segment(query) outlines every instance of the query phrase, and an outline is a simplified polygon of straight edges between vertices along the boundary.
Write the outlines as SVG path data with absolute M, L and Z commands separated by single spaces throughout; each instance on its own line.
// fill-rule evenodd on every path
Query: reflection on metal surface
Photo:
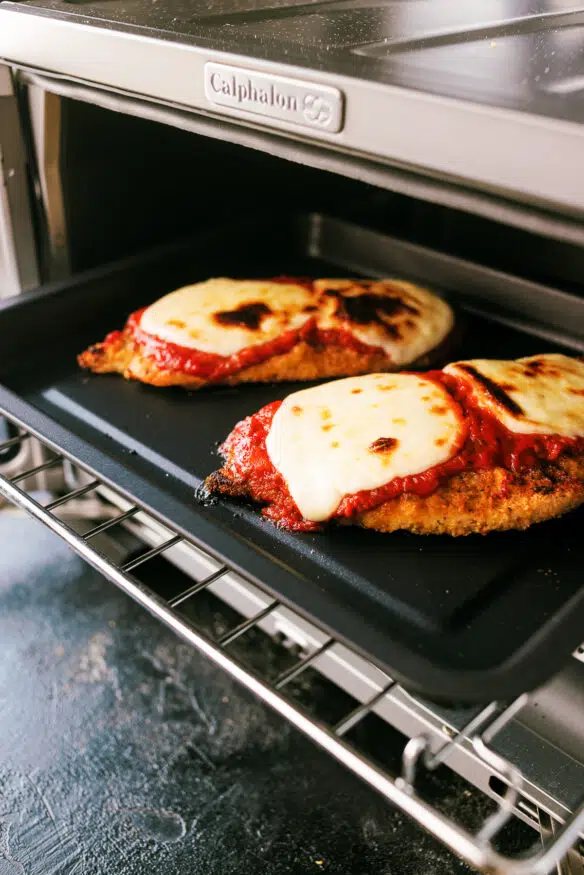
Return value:
M 209 101 L 214 104 L 306 126 L 333 133 L 341 131 L 343 119 L 343 96 L 339 89 L 324 86 L 300 80 L 270 75 L 247 69 L 208 62 L 205 66 L 205 93 Z
M 47 231 L 49 250 L 49 279 L 58 279 L 68 275 L 69 266 L 65 212 L 60 170 L 61 152 L 61 101 L 59 97 L 34 85 L 28 87 L 28 98 L 32 133 L 36 155 L 36 163 Z
M 91 528 L 85 535 L 79 533 L 16 484 L 16 480 L 0 476 L 0 493 L 38 519 L 59 535 L 93 566 L 139 603 L 289 721 L 312 740 L 474 867 L 492 875 L 548 875 L 567 854 L 584 826 L 584 799 L 571 817 L 540 850 L 518 860 L 500 855 L 490 843 L 511 812 L 511 803 L 524 779 L 516 768 L 491 749 L 493 738 L 524 703 L 524 696 L 502 708 L 490 708 L 487 722 L 483 719 L 467 724 L 474 727 L 469 737 L 453 739 L 447 748 L 450 754 L 462 743 L 471 743 L 477 756 L 496 774 L 502 787 L 499 807 L 474 834 L 423 800 L 416 789 L 417 773 L 423 765 L 419 758 L 427 746 L 427 740 L 421 737 L 408 745 L 404 762 L 404 777 L 396 778 L 383 770 L 351 743 L 345 742 L 340 736 L 358 724 L 392 692 L 396 685 L 385 674 L 365 705 L 353 709 L 334 725 L 315 718 L 282 690 L 282 685 L 260 676 L 230 653 L 228 646 L 234 639 L 271 618 L 283 607 L 256 584 L 259 600 L 258 608 L 251 616 L 217 638 L 202 631 L 197 624 L 195 596 L 198 591 L 216 584 L 231 572 L 227 566 L 216 568 L 198 584 L 169 599 L 155 593 L 130 574 L 131 565 L 119 565 L 94 548 L 89 541 L 103 525 Z M 188 541 L 164 526 L 166 533 L 159 544 L 139 557 L 140 564 L 164 551 L 176 549 Z M 129 518 L 129 510 L 137 517 L 143 510 L 131 506 L 110 522 L 112 526 Z M 312 662 L 303 654 L 292 669 L 295 676 L 301 674 Z M 76 498 L 84 487 L 78 487 L 60 499 L 59 507 Z M 66 454 L 51 446 L 58 462 L 65 462 Z M 314 649 L 321 655 L 332 647 L 322 648 L 322 643 Z M 186 615 L 181 609 L 187 601 L 190 607 Z M 99 484 L 93 481 L 86 486 L 96 489 Z M 173 604 L 181 607 L 180 611 L 173 610 Z M 508 791 L 505 779 L 512 785 Z
M 584 74 L 563 79 L 545 86 L 544 89 L 550 93 L 559 94 L 574 94 L 584 91 Z
M 455 90 L 469 97 L 479 95 L 508 104 L 516 100 L 530 102 L 536 95 L 542 101 L 555 95 L 567 97 L 580 92 L 584 86 L 584 13 L 576 17 L 565 18 L 552 29 L 544 30 L 522 26 L 515 29 L 505 27 L 486 29 L 476 34 L 470 32 L 443 39 L 420 41 L 419 45 L 409 45 L 401 52 L 401 47 L 383 43 L 372 44 L 355 48 L 354 52 L 381 60 L 398 83 L 408 86 L 421 86 L 431 75 L 438 87 L 447 92 Z
M 269 41 L 292 46 L 296 43 L 324 50 L 347 48 L 359 51 L 356 47 L 363 47 L 363 55 L 381 55 L 403 51 L 409 51 L 525 33 L 543 33 L 554 28 L 576 26 L 584 22 L 584 6 L 567 4 L 565 8 L 550 10 L 545 2 L 528 3 L 488 0 L 461 3 L 448 0 L 402 2 L 381 2 L 377 0 L 324 0 L 319 2 L 281 8 L 246 9 L 240 4 L 235 12 L 196 15 L 192 20 L 221 30 L 222 35 L 231 38 L 237 35 L 255 43 Z
M 581 855 L 575 849 L 571 849 L 566 855 L 564 859 L 559 862 L 557 866 L 557 875 L 584 875 L 584 861 Z M 542 843 L 557 834 L 559 827 L 558 822 L 543 810 L 539 809 L 538 814 Z
M 27 163 L 16 96 L 12 84 L 10 68 L 0 63 L 0 298 L 11 296 L 38 286 L 39 278 L 31 206 Z
M 381 52 L 424 50 L 444 46 L 451 46 L 481 40 L 491 40 L 531 33 L 544 34 L 553 30 L 581 26 L 584 22 L 584 6 L 557 11 L 528 12 L 520 16 L 497 17 L 495 4 L 488 4 L 482 11 L 483 15 L 476 16 L 476 8 L 470 5 L 462 7 L 468 11 L 472 9 L 475 14 L 466 18 L 465 27 L 460 19 L 457 26 L 428 28 L 421 35 L 394 39 L 387 39 L 380 41 L 377 47 L 371 44 L 368 53 L 373 54 L 378 47 Z

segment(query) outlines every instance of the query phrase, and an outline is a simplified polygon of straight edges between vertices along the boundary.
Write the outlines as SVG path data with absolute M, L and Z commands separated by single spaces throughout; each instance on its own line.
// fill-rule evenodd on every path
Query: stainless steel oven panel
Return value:
M 291 140 L 317 144 L 327 154 L 338 152 L 396 166 L 521 201 L 580 218 L 584 215 L 584 190 L 573 182 L 580 178 L 584 129 L 573 120 L 541 116 L 513 106 L 472 103 L 472 98 L 465 100 L 408 87 L 383 69 L 383 59 L 365 62 L 348 44 L 345 63 L 336 69 L 307 48 L 303 66 L 291 63 L 287 52 L 275 44 L 270 61 L 258 57 L 256 44 L 250 44 L 242 27 L 241 39 L 218 51 L 220 22 L 201 23 L 194 38 L 187 33 L 157 38 L 154 28 L 120 27 L 101 18 L 90 24 L 63 4 L 64 15 L 51 15 L 45 10 L 6 1 L 0 5 L 0 58 L 90 86 L 113 89 L 127 96 L 137 96 L 220 120 L 224 118 L 258 130 L 273 130 Z M 345 106 L 342 129 L 335 133 L 275 117 L 263 118 L 238 106 L 216 106 L 205 93 L 205 64 L 225 64 L 268 77 L 283 76 L 339 91 Z M 496 23 L 499 30 L 532 31 L 534 23 L 544 29 L 548 24 L 544 14 L 522 26 L 520 19 L 505 17 Z M 578 9 L 557 13 L 561 26 L 580 27 Z M 449 36 L 458 44 L 464 39 L 463 27 Z M 552 154 L 562 155 L 561 161 L 549 160 Z M 285 15 L 278 26 L 286 29 Z M 378 42 L 372 36 L 370 47 Z

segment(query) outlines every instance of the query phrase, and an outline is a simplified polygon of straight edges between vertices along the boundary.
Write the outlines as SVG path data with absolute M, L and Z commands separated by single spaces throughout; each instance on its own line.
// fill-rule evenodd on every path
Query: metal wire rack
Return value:
M 234 570 L 222 563 L 213 572 L 169 598 L 163 598 L 144 585 L 132 574 L 139 566 L 189 540 L 176 533 L 126 563 L 116 564 L 94 546 L 97 536 L 144 513 L 156 521 L 156 517 L 136 503 L 80 535 L 55 511 L 97 490 L 103 484 L 77 460 L 43 440 L 51 458 L 13 476 L 0 476 L 0 493 L 64 539 L 85 560 L 174 631 L 179 636 L 199 650 L 326 751 L 478 871 L 498 875 L 546 875 L 562 865 L 562 872 L 574 872 L 568 855 L 584 828 L 584 797 L 564 825 L 551 821 L 541 831 L 547 836 L 540 848 L 521 858 L 506 857 L 495 849 L 493 842 L 515 811 L 525 781 L 519 770 L 492 748 L 493 740 L 526 704 L 525 694 L 508 703 L 492 702 L 475 712 L 463 727 L 436 747 L 425 734 L 412 738 L 403 749 L 401 774 L 394 778 L 347 739 L 348 735 L 398 684 L 382 672 L 376 692 L 333 724 L 314 718 L 287 693 L 290 685 L 339 643 L 322 629 L 321 642 L 300 655 L 295 663 L 269 682 L 228 652 L 229 645 L 261 624 L 283 605 L 265 590 L 261 609 L 215 638 L 199 629 L 191 611 L 187 617 L 177 610 Z M 421 771 L 431 771 L 447 761 L 460 744 L 471 745 L 476 756 L 499 778 L 504 789 L 494 812 L 488 815 L 477 832 L 472 833 L 423 799 L 416 787 Z M 71 462 L 91 477 L 89 481 L 44 505 L 23 487 L 33 476 Z M 32 435 L 12 417 L 8 417 L 21 432 L 0 445 L 0 452 L 29 440 Z

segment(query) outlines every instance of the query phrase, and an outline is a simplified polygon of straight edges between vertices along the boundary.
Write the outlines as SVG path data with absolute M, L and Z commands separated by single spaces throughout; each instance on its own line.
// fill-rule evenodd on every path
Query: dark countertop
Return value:
M 42 526 L 13 512 L 0 514 L 0 869 L 0 875 L 187 875 L 242 873 L 330 873 L 345 875 L 456 875 L 469 870 L 318 749 L 110 585 Z

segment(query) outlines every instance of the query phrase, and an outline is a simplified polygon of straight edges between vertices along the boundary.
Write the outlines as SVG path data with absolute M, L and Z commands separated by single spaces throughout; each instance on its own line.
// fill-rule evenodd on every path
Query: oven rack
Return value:
M 140 582 L 133 573 L 139 566 L 181 544 L 190 544 L 189 539 L 169 529 L 168 521 L 159 520 L 155 514 L 118 492 L 119 499 L 127 508 L 80 534 L 56 511 L 105 487 L 110 494 L 113 490 L 71 455 L 30 431 L 14 417 L 3 413 L 19 433 L 0 444 L 0 453 L 36 438 L 47 450 L 47 459 L 16 475 L 0 474 L 0 494 L 49 528 L 98 571 L 259 698 L 365 782 L 471 866 L 490 875 L 547 875 L 554 870 L 572 872 L 571 867 L 559 869 L 584 829 L 584 797 L 564 824 L 560 824 L 543 811 L 538 811 L 541 832 L 548 837 L 539 848 L 520 858 L 506 857 L 495 849 L 493 842 L 516 809 L 525 781 L 519 769 L 493 749 L 492 742 L 528 701 L 526 693 L 509 702 L 492 702 L 474 711 L 467 723 L 436 746 L 427 734 L 411 738 L 403 749 L 401 775 L 393 777 L 345 737 L 399 685 L 386 674 L 375 668 L 380 680 L 376 691 L 333 725 L 313 717 L 287 694 L 286 687 L 334 647 L 347 647 L 320 628 L 322 643 L 301 653 L 296 662 L 272 681 L 264 679 L 227 651 L 230 644 L 271 617 L 283 604 L 255 583 L 251 585 L 262 592 L 263 607 L 216 638 L 198 628 L 196 622 L 179 614 L 176 609 L 235 570 L 223 561 L 210 573 L 167 600 Z M 424 800 L 415 789 L 419 773 L 446 764 L 453 751 L 462 745 L 470 745 L 476 757 L 498 776 L 504 789 L 494 812 L 488 815 L 477 832 L 473 833 Z M 116 563 L 94 546 L 94 538 L 139 516 L 159 523 L 170 536 L 127 562 Z M 43 505 L 37 496 L 26 489 L 36 475 L 66 466 L 72 462 L 89 480 Z

